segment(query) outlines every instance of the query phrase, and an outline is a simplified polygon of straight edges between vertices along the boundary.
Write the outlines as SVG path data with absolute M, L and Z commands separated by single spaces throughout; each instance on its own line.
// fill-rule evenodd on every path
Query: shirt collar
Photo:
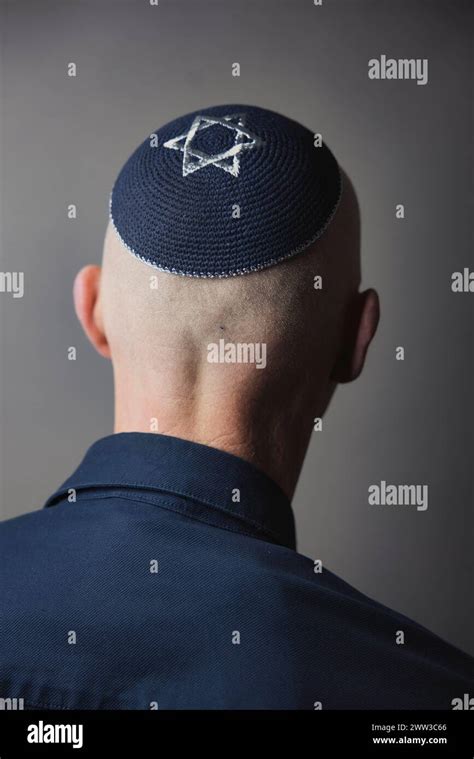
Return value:
M 161 434 L 130 432 L 111 435 L 101 439 L 90 447 L 79 467 L 47 501 L 45 507 L 53 506 L 72 489 L 119 487 L 169 493 L 186 498 L 212 509 L 225 522 L 227 514 L 234 524 L 242 524 L 242 531 L 294 549 L 296 545 L 294 519 L 290 501 L 277 484 L 260 470 L 245 460 L 226 452 L 208 446 Z M 240 501 L 235 500 L 235 489 L 239 490 Z

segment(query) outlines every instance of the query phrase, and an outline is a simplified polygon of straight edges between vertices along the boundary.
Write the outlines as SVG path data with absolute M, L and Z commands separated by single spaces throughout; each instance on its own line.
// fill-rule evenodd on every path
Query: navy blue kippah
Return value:
M 315 146 L 313 133 L 298 123 L 274 112 L 254 106 L 226 105 L 204 109 L 181 117 L 163 126 L 141 144 L 124 165 L 114 185 L 110 201 L 110 216 L 121 241 L 135 256 L 160 270 L 194 277 L 226 277 L 260 270 L 300 253 L 320 237 L 334 216 L 341 194 L 341 175 L 335 158 L 325 145 Z

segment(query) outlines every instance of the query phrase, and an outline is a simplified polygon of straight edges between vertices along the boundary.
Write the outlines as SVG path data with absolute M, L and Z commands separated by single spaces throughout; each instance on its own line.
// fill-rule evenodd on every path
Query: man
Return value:
M 358 377 L 378 322 L 378 297 L 373 290 L 359 292 L 359 213 L 354 189 L 326 146 L 299 124 L 264 109 L 242 106 L 220 106 L 179 118 L 152 134 L 125 164 L 113 189 L 102 267 L 88 266 L 78 274 L 74 288 L 75 312 L 97 352 L 113 361 L 115 387 L 115 434 L 94 444 L 75 473 L 51 496 L 44 509 L 1 524 L 0 534 L 3 599 L 0 615 L 0 696 L 23 699 L 27 708 L 200 709 L 451 709 L 453 701 L 469 691 L 473 660 L 417 624 L 369 599 L 297 551 L 291 502 L 316 417 L 322 417 L 337 384 Z

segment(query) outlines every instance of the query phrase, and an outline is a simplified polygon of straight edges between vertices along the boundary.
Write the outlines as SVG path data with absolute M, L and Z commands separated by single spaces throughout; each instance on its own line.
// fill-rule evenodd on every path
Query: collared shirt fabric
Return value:
M 325 568 L 317 572 L 314 560 L 297 553 L 292 505 L 276 483 L 248 462 L 217 449 L 168 436 L 142 433 L 121 433 L 101 439 L 91 447 L 76 472 L 47 500 L 46 508 L 0 523 L 0 698 L 24 699 L 25 708 L 81 709 L 451 709 L 453 700 L 473 691 L 473 659 L 409 619 L 364 596 Z

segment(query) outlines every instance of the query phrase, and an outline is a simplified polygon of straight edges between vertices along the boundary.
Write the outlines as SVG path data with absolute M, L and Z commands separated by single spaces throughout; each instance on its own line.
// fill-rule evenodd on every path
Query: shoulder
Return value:
M 338 678 L 338 687 L 326 692 L 327 707 L 336 699 L 331 708 L 364 708 L 451 709 L 455 701 L 474 688 L 474 659 L 405 615 L 368 597 L 324 567 L 320 568 L 311 559 L 283 548 L 273 547 L 267 552 L 264 567 L 255 568 L 253 580 L 254 594 L 259 600 L 259 618 L 271 631 L 276 647 L 286 651 L 293 669 L 309 682 L 332 683 Z

